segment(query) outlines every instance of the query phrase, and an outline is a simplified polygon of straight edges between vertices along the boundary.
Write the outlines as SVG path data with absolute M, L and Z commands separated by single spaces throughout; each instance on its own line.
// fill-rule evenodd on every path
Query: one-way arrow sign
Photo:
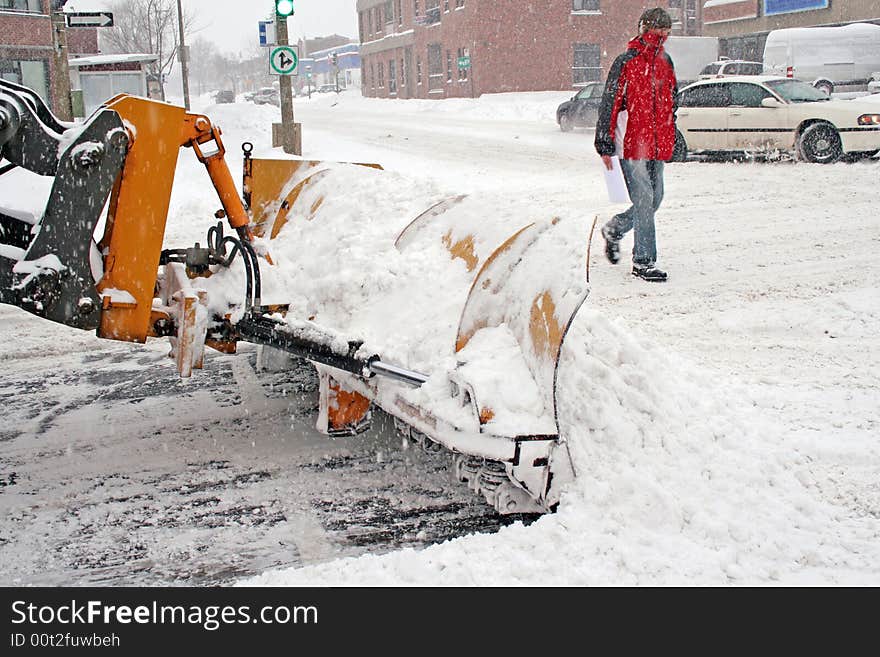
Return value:
M 68 27 L 86 27 L 90 28 L 101 27 L 110 27 L 114 25 L 113 16 L 112 12 L 81 12 L 77 13 L 66 13 L 66 23 Z

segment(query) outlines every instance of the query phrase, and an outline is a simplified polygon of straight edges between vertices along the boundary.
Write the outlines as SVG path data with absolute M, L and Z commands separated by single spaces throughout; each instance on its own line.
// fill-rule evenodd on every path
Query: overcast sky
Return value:
M 234 53 L 248 50 L 253 45 L 258 44 L 258 22 L 267 18 L 274 8 L 274 2 L 270 0 L 182 0 L 184 11 L 198 14 L 197 26 L 202 28 L 192 38 L 212 39 L 220 50 Z M 295 14 L 289 21 L 290 40 L 294 41 L 301 36 L 311 38 L 335 34 L 358 38 L 358 26 L 355 0 L 295 0 Z M 85 11 L 105 10 L 111 8 L 114 0 L 68 0 L 66 10 Z

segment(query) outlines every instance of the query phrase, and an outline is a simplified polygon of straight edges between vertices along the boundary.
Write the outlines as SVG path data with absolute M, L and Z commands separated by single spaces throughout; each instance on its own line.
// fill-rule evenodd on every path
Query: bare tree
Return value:
M 178 34 L 176 0 L 119 0 L 112 5 L 114 17 L 114 27 L 102 31 L 102 43 L 108 52 L 121 53 L 145 53 L 158 55 L 158 60 L 149 67 L 150 72 L 158 77 L 164 93 L 164 77 L 173 68 L 179 45 Z M 188 34 L 193 31 L 194 19 L 184 12 L 184 33 Z
M 191 76 L 195 80 L 199 94 L 204 93 L 211 88 L 215 88 L 214 80 L 217 74 L 217 63 L 220 58 L 218 50 L 212 42 L 202 38 L 197 38 L 190 45 L 190 55 L 189 68 Z

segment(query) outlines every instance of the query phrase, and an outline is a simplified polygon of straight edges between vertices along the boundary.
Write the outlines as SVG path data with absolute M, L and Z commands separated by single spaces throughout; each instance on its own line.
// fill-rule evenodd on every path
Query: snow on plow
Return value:
M 330 434 L 356 433 L 367 426 L 371 403 L 392 415 L 403 432 L 428 449 L 441 445 L 457 454 L 455 473 L 503 513 L 548 511 L 557 503 L 560 487 L 572 477 L 571 465 L 556 422 L 555 382 L 561 347 L 567 330 L 587 294 L 586 239 L 583 223 L 551 217 L 523 217 L 522 208 L 460 195 L 441 198 L 411 218 L 424 191 L 401 176 L 365 166 L 336 163 L 245 158 L 245 188 L 258 235 L 271 238 L 267 248 L 273 266 L 263 268 L 263 304 L 283 304 L 289 310 L 274 317 L 277 331 L 299 334 L 332 330 L 326 339 L 368 364 L 368 374 L 317 363 L 322 378 L 319 429 Z M 386 361 L 415 376 L 411 381 L 371 374 Z M 214 276 L 211 285 L 225 284 Z

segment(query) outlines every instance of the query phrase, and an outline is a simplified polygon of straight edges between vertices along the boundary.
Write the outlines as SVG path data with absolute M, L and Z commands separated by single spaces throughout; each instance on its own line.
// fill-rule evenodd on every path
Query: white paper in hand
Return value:
M 609 199 L 610 203 L 630 203 L 630 199 L 618 156 L 611 156 L 612 170 L 607 169 L 602 161 L 600 160 L 605 176 Z

